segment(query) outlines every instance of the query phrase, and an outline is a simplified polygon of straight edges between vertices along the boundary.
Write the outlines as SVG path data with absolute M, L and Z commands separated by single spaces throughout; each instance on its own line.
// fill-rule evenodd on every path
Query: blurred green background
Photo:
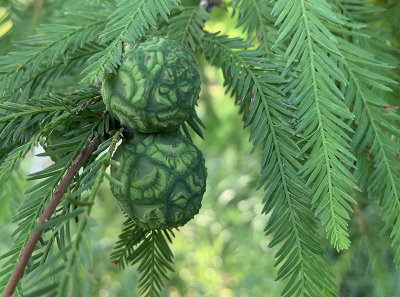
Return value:
M 202 91 L 197 111 L 207 128 L 204 132 L 205 140 L 194 137 L 195 143 L 204 153 L 208 170 L 207 189 L 200 213 L 177 232 L 172 249 L 175 256 L 175 273 L 171 274 L 164 295 L 174 297 L 218 296 L 223 297 L 279 297 L 281 283 L 275 282 L 274 249 L 267 248 L 272 237 L 265 237 L 263 230 L 269 217 L 261 215 L 263 193 L 255 190 L 259 174 L 260 152 L 250 154 L 251 146 L 248 142 L 248 131 L 243 128 L 242 120 L 232 99 L 224 92 L 221 72 L 204 63 L 200 55 L 202 81 Z M 338 254 L 326 244 L 329 261 L 342 297 L 400 297 L 400 272 L 394 268 L 388 242 L 377 236 L 382 223 L 378 217 L 375 205 L 360 203 L 359 212 L 350 223 L 353 246 L 348 250 Z M 136 288 L 137 274 L 135 267 L 129 267 L 123 272 L 114 267 L 109 257 L 121 229 L 124 218 L 105 181 L 102 186 L 92 213 L 92 218 L 82 250 L 82 256 L 75 274 L 75 296 L 124 297 L 137 296 Z M 20 39 L 34 31 L 39 23 L 44 22 L 52 12 L 60 7 L 62 1 L 26 0 L 10 1 L 0 0 L 0 55 L 12 48 L 11 41 Z M 7 184 L 0 186 L 0 255 L 10 247 L 9 236 L 15 226 L 9 223 L 13 213 L 23 197 L 23 192 L 29 185 L 24 179 L 27 174 L 49 164 L 49 159 L 34 158 L 32 153 L 15 172 Z M 241 36 L 241 31 L 235 28 L 235 20 L 230 18 L 230 12 L 215 8 L 206 29 L 213 32 L 220 31 L 233 36 Z M 360 224 L 366 224 L 366 230 L 360 231 Z

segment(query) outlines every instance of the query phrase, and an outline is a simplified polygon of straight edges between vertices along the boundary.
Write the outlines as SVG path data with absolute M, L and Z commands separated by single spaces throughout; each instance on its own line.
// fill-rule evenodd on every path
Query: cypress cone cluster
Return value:
M 206 174 L 205 162 L 201 152 L 191 141 L 176 131 L 183 122 L 193 113 L 200 89 L 200 80 L 194 57 L 175 41 L 160 37 L 151 37 L 140 43 L 124 44 L 122 63 L 116 73 L 104 75 L 102 87 L 103 100 L 110 112 L 124 125 L 134 130 L 133 135 L 125 137 L 112 158 L 118 162 L 119 166 L 111 165 L 111 174 L 120 184 L 111 183 L 111 190 L 123 210 L 143 229 L 150 230 L 172 228 L 184 225 L 198 213 L 206 186 Z

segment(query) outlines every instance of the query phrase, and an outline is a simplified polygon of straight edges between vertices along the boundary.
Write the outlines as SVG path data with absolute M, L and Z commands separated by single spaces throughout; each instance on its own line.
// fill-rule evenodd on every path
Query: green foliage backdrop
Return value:
M 209 1 L 169 0 L 67 0 L 0 0 L 0 183 L 0 229 L 0 294 L 4 290 L 31 233 L 39 228 L 44 232 L 28 264 L 14 296 L 269 296 L 362 296 L 381 297 L 399 295 L 400 273 L 394 268 L 400 264 L 400 136 L 399 97 L 400 2 L 396 0 L 256 0 Z M 175 40 L 198 57 L 202 76 L 202 91 L 197 112 L 180 129 L 205 152 L 209 176 L 203 207 L 195 219 L 179 230 L 143 231 L 122 214 L 103 180 L 116 183 L 108 171 L 114 146 L 126 133 L 103 105 L 100 89 L 103 73 L 117 72 L 121 59 L 123 42 L 139 42 L 145 35 L 161 35 Z M 50 198 L 77 156 L 93 143 L 94 138 L 101 143 L 72 181 L 51 219 L 40 227 L 36 224 Z M 52 157 L 56 162 L 34 173 L 30 172 L 31 152 L 44 143 L 47 151 L 37 156 Z M 47 140 L 61 127 L 68 127 L 60 143 L 48 145 Z

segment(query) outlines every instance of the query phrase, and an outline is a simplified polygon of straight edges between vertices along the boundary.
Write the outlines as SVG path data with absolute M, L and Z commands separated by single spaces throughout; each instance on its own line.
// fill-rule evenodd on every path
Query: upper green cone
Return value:
M 108 110 L 118 118 L 122 124 L 142 133 L 155 133 L 177 127 L 183 123 L 192 113 L 200 92 L 200 77 L 196 65 L 196 61 L 193 55 L 175 41 L 161 37 L 151 37 L 140 43 L 128 43 L 124 44 L 122 62 L 116 74 L 104 74 L 102 89 L 103 99 Z

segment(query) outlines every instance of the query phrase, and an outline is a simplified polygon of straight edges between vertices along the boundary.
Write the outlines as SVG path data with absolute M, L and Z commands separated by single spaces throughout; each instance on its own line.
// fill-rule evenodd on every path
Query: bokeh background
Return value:
M 207 189 L 200 213 L 176 234 L 172 248 L 175 256 L 175 273 L 171 274 L 163 296 L 178 297 L 277 297 L 282 285 L 275 281 L 274 250 L 267 247 L 272 238 L 263 234 L 268 217 L 261 214 L 263 197 L 262 191 L 256 191 L 260 162 L 259 152 L 250 153 L 252 147 L 248 142 L 249 133 L 243 126 L 242 120 L 232 98 L 224 92 L 221 73 L 209 65 L 199 56 L 202 80 L 202 90 L 197 111 L 207 128 L 204 132 L 204 140 L 194 137 L 194 142 L 204 153 L 208 170 Z M 328 257 L 341 297 L 400 297 L 400 271 L 394 268 L 388 242 L 378 236 L 381 225 L 375 205 L 360 203 L 349 225 L 353 244 L 350 249 L 339 254 L 326 244 Z M 136 289 L 137 273 L 135 267 L 129 267 L 123 272 L 114 267 L 109 257 L 121 229 L 124 218 L 105 181 L 102 186 L 93 209 L 92 217 L 75 274 L 76 281 L 75 296 L 123 297 L 138 296 Z M 63 1 L 27 0 L 0 0 L 0 55 L 12 50 L 12 41 L 17 41 L 34 32 L 39 24 L 45 22 L 54 11 L 62 8 Z M 13 174 L 7 183 L 0 186 L 0 255 L 10 247 L 9 236 L 15 227 L 10 221 L 15 210 L 24 197 L 23 191 L 29 187 L 29 182 L 25 181 L 26 175 L 49 165 L 51 159 L 34 157 L 33 151 Z M 212 32 L 221 31 L 232 36 L 242 36 L 240 28 L 235 28 L 235 19 L 230 17 L 231 12 L 217 7 L 212 13 L 211 21 L 207 23 L 206 29 Z

